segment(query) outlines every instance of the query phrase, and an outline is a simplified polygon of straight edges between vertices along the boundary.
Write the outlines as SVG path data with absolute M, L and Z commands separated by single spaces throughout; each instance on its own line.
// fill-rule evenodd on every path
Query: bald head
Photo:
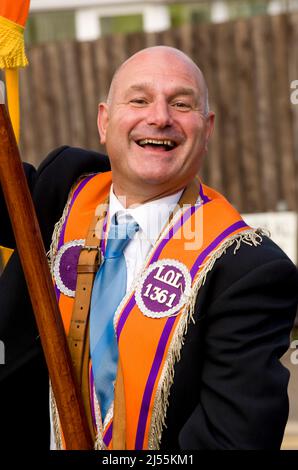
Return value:
M 155 60 L 162 59 L 168 65 L 170 70 L 171 64 L 174 69 L 177 62 L 184 65 L 186 73 L 194 76 L 201 97 L 202 97 L 201 107 L 205 115 L 209 114 L 208 91 L 204 75 L 197 65 L 192 60 L 192 59 L 183 52 L 175 48 L 166 46 L 154 46 L 139 51 L 130 57 L 124 62 L 119 67 L 114 74 L 110 87 L 107 100 L 110 105 L 113 101 L 115 91 L 121 84 L 123 74 L 131 68 L 132 70 L 137 63 L 146 61 L 150 63 L 151 61 L 153 68 Z

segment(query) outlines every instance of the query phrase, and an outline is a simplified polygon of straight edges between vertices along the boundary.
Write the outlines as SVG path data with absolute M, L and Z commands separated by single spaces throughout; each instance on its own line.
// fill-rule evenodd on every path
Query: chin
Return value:
M 150 171 L 146 172 L 142 172 L 142 173 L 137 175 L 138 180 L 141 181 L 145 184 L 156 185 L 162 185 L 174 179 L 174 175 L 170 175 L 165 172 L 157 172 Z
M 139 165 L 136 167 L 132 168 L 132 174 L 135 174 L 137 178 L 145 182 L 153 184 L 161 184 L 174 179 L 179 174 L 179 170 L 173 168 L 172 164 L 170 169 L 169 166 L 170 165 L 160 164 L 157 162 L 152 161 L 148 166 L 148 163 L 141 165 Z

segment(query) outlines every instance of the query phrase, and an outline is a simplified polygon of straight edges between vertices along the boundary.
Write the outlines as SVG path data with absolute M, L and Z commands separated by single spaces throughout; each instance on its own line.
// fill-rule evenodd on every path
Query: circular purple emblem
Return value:
M 64 294 L 70 297 L 74 297 L 75 293 L 77 278 L 77 267 L 78 261 L 82 246 L 84 246 L 85 240 L 74 240 L 63 245 L 59 250 L 55 259 L 54 266 L 54 278 L 57 286 L 60 291 Z
M 186 301 L 190 294 L 191 284 L 191 279 L 190 274 L 186 266 L 182 263 L 175 260 L 167 259 L 163 259 L 152 264 L 146 271 L 141 278 L 135 293 L 136 301 L 141 311 L 147 316 L 154 318 L 159 318 L 172 315 L 177 314 Z

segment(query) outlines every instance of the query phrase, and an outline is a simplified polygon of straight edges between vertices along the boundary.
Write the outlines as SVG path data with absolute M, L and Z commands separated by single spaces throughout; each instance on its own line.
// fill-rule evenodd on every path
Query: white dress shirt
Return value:
M 143 266 L 149 252 L 157 240 L 170 215 L 177 204 L 182 194 L 183 190 L 171 195 L 150 202 L 126 209 L 114 193 L 112 184 L 110 191 L 109 206 L 108 223 L 110 223 L 114 215 L 117 214 L 117 223 L 127 223 L 132 218 L 138 223 L 139 229 L 124 250 L 124 254 L 127 270 L 127 292 L 131 286 L 133 281 L 138 275 Z
M 132 218 L 139 224 L 139 230 L 126 247 L 124 253 L 127 269 L 127 292 L 131 286 L 133 281 L 138 275 L 143 266 L 149 252 L 157 240 L 170 215 L 177 204 L 182 194 L 183 190 L 171 195 L 140 205 L 126 209 L 114 193 L 112 184 L 110 191 L 108 219 L 108 228 L 113 217 L 117 214 L 117 221 L 119 224 L 128 222 Z M 56 450 L 53 426 L 51 407 L 50 408 L 51 435 L 50 450 Z

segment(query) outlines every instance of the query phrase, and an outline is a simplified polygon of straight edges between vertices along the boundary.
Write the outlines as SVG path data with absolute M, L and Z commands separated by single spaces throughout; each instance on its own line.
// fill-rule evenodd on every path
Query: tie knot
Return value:
M 119 224 L 111 223 L 108 236 L 106 250 L 105 254 L 105 258 L 116 258 L 122 255 L 125 248 L 129 242 L 134 236 L 139 229 L 139 225 L 133 220 L 131 222 Z

